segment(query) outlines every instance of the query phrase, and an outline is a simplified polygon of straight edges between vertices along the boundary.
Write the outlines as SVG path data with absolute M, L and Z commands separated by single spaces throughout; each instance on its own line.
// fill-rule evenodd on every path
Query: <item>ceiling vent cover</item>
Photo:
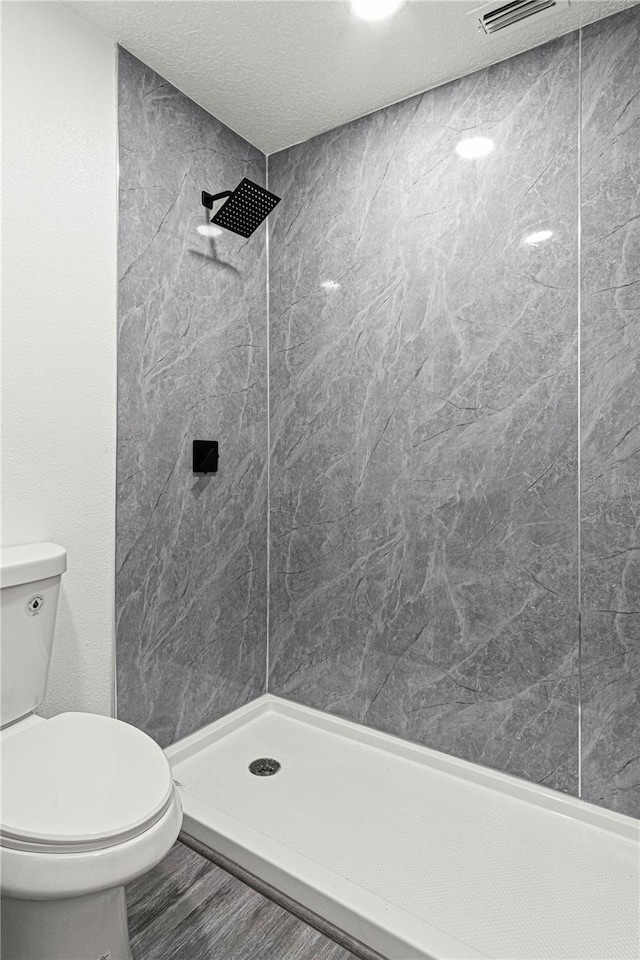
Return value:
M 560 3 L 556 0 L 511 0 L 511 2 L 505 3 L 493 8 L 480 17 L 480 23 L 485 33 L 490 35 L 507 28 L 512 27 L 530 17 L 558 6 L 566 6 L 566 3 Z

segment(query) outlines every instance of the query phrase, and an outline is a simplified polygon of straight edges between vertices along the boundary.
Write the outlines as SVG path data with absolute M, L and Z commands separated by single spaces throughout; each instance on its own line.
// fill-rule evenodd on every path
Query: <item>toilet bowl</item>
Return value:
M 131 960 L 123 885 L 155 866 L 171 848 L 181 828 L 182 812 L 163 751 L 140 730 L 111 718 L 80 713 L 65 713 L 48 720 L 31 717 L 0 733 L 2 760 L 2 803 L 0 809 L 0 843 L 2 906 L 2 960 Z
M 0 730 L 1 780 L 0 827 L 0 888 L 2 896 L 1 952 L 3 960 L 131 960 L 123 886 L 153 867 L 164 857 L 178 837 L 183 814 L 166 757 L 158 745 L 142 731 L 114 718 L 84 713 L 64 713 L 47 720 L 20 711 L 25 704 L 31 708 L 42 700 L 49 658 L 60 577 L 66 565 L 66 553 L 53 544 L 5 549 L 2 556 L 2 665 L 3 721 L 9 720 Z M 12 686 L 10 673 L 20 667 L 15 682 Z

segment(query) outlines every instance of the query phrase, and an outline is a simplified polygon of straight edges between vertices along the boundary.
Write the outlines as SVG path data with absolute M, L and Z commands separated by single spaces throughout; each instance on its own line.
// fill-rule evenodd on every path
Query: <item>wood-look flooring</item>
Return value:
M 127 899 L 132 950 L 135 960 L 357 960 L 354 955 L 182 844 L 177 843 L 163 862 L 127 887 Z

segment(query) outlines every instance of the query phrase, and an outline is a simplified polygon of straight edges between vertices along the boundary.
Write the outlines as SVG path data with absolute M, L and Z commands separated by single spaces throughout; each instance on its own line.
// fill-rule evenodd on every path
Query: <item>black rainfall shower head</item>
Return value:
M 234 191 L 225 191 L 214 196 L 202 191 L 202 204 L 209 209 L 213 209 L 213 202 L 223 197 L 229 197 L 213 217 L 211 222 L 238 234 L 244 237 L 249 237 L 268 215 L 281 199 L 253 182 L 244 178 Z

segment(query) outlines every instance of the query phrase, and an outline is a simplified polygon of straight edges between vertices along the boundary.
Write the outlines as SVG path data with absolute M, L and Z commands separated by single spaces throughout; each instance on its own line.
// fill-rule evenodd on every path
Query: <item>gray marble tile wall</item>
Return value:
M 578 749 L 577 442 L 579 38 L 576 34 L 366 117 L 269 158 L 269 187 L 284 198 L 272 217 L 270 241 L 271 530 L 270 691 L 576 794 Z M 459 155 L 483 137 L 492 151 L 472 160 Z
M 266 269 L 264 225 L 248 241 L 229 233 L 211 240 L 196 232 L 207 221 L 199 193 L 233 188 L 244 175 L 264 184 L 265 157 L 124 50 L 119 56 L 120 210 L 119 265 L 117 563 L 117 679 L 119 716 L 152 734 L 163 746 L 264 691 L 266 646 Z M 196 438 L 220 441 L 220 472 L 202 479 L 191 475 L 191 441 Z
M 270 218 L 271 555 L 269 685 L 270 691 L 575 794 L 605 806 L 640 816 L 640 566 L 640 468 L 638 374 L 640 323 L 640 7 L 495 66 L 373 114 L 269 158 L 269 187 L 284 199 Z M 243 174 L 263 182 L 263 156 L 125 52 L 120 53 L 121 231 L 117 606 L 119 714 L 167 743 L 264 691 L 266 644 L 266 275 L 264 231 L 245 242 L 227 235 L 212 243 L 198 236 L 200 188 L 233 185 Z M 190 473 L 190 440 L 199 434 L 222 440 L 219 476 L 197 481 Z M 488 141 L 483 156 L 461 156 L 477 137 Z M 582 766 L 579 771 L 579 702 L 582 706 Z
M 640 817 L 640 51 L 640 7 L 584 29 L 582 52 L 583 96 L 582 174 L 582 526 L 582 657 L 584 737 L 583 792 L 585 799 Z

